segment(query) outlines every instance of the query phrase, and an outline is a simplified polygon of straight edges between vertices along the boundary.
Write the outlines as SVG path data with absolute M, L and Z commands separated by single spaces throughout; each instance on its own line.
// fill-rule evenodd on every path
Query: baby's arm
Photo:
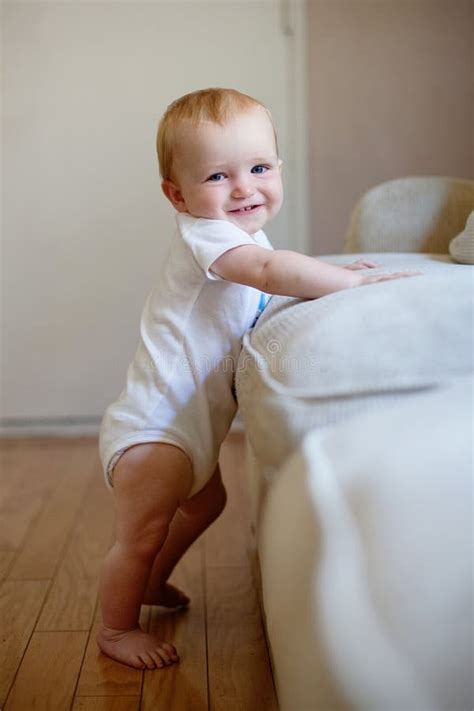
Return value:
M 285 250 L 271 251 L 255 245 L 242 245 L 226 252 L 211 265 L 211 271 L 226 280 L 248 285 L 270 294 L 277 294 L 309 299 L 320 297 L 339 290 L 415 275 L 414 271 L 372 276 L 362 275 L 357 271 L 330 264 L 296 252 Z

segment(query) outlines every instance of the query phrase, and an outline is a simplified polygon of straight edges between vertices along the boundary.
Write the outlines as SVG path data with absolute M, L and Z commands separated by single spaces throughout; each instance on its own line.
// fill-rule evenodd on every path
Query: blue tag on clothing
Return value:
M 256 315 L 253 323 L 251 327 L 252 328 L 254 327 L 258 319 L 265 308 L 268 302 L 268 298 L 266 294 L 265 293 L 261 293 L 259 303 L 257 309 Z
M 261 293 L 259 302 L 257 310 L 257 313 L 262 313 L 267 303 L 267 296 L 265 293 Z

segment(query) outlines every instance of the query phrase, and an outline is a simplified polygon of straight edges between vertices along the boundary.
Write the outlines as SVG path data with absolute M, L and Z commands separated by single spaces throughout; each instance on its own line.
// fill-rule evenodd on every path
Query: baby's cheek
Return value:
M 268 193 L 270 197 L 274 204 L 281 205 L 283 198 L 283 188 L 281 182 L 276 180 L 268 186 Z
M 222 200 L 218 194 L 217 195 L 218 191 L 210 191 L 207 193 L 199 196 L 198 201 L 198 208 L 206 215 L 204 216 L 213 217 L 216 212 L 222 207 Z

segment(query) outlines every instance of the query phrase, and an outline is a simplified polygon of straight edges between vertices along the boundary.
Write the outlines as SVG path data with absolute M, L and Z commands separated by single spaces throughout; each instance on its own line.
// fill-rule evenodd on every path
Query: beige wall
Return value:
M 366 190 L 386 180 L 407 175 L 447 175 L 459 177 L 473 177 L 473 137 L 474 116 L 472 79 L 474 2 L 470 0 L 309 0 L 309 93 L 311 222 L 315 254 L 340 252 L 352 207 Z
M 147 294 L 156 282 L 175 226 L 174 212 L 161 193 L 155 151 L 156 124 L 169 102 L 190 90 L 211 86 L 231 86 L 255 96 L 270 107 L 279 129 L 279 140 L 285 164 L 286 201 L 278 217 L 268 225 L 268 234 L 275 245 L 303 249 L 305 216 L 302 164 L 305 112 L 299 107 L 298 93 L 305 90 L 302 39 L 306 16 L 298 0 L 293 1 L 290 15 L 278 0 L 157 0 L 97 1 L 1 0 L 0 38 L 3 72 L 2 97 L 2 230 L 0 297 L 3 318 L 0 327 L 0 435 L 17 427 L 46 428 L 73 426 L 87 432 L 96 426 L 106 406 L 122 390 L 126 370 L 137 345 L 140 314 Z

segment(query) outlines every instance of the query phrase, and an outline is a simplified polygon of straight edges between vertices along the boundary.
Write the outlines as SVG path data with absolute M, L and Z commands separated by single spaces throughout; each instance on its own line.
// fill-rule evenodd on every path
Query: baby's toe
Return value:
M 154 650 L 154 651 L 150 652 L 150 656 L 151 656 L 154 662 L 155 667 L 158 668 L 162 668 L 164 665 L 163 659 L 161 657 L 158 652 Z
M 164 663 L 168 665 L 172 663 L 172 659 L 171 656 L 167 650 L 161 645 L 156 651 L 162 659 Z
M 146 669 L 146 666 L 144 662 L 140 657 L 141 656 L 135 656 L 137 657 L 133 657 L 130 661 L 131 666 L 138 669 L 142 670 Z
M 150 654 L 146 652 L 144 652 L 140 654 L 140 658 L 144 664 L 146 668 L 147 669 L 151 670 L 156 668 L 156 665 L 154 660 Z
M 163 642 L 161 646 L 164 651 L 168 654 L 170 658 L 175 660 L 180 658 L 179 657 L 176 648 L 172 645 L 166 642 Z

